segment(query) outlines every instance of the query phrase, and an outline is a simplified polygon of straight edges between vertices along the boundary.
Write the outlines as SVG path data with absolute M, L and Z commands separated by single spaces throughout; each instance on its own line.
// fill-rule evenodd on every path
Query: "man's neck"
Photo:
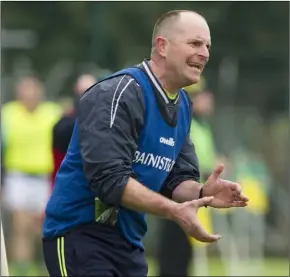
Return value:
M 166 70 L 160 67 L 152 60 L 150 60 L 149 63 L 151 70 L 160 83 L 164 89 L 166 91 L 170 93 L 171 94 L 177 94 L 180 88 L 170 80 L 174 80 L 174 77 L 170 77 L 166 71 Z

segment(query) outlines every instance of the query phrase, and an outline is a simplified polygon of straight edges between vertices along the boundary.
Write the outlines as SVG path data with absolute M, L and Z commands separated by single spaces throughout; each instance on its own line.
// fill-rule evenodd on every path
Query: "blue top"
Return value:
M 142 239 L 146 233 L 147 229 L 147 225 L 145 219 L 145 214 L 131 210 L 121 206 L 117 208 L 108 207 L 100 202 L 96 193 L 91 190 L 88 182 L 85 176 L 79 144 L 78 122 L 76 121 L 67 153 L 56 176 L 53 192 L 47 205 L 45 218 L 43 228 L 43 237 L 52 237 L 61 235 L 73 228 L 82 224 L 98 221 L 103 222 L 110 220 L 111 224 L 115 226 L 127 240 L 131 244 L 143 248 Z M 141 69 L 137 68 L 129 68 L 118 72 L 108 77 L 109 78 L 120 75 L 130 75 L 140 86 L 144 95 L 145 105 L 144 123 L 139 135 L 138 142 L 138 146 L 132 162 L 132 170 L 134 174 L 134 178 L 147 187 L 152 190 L 158 192 L 161 188 L 165 180 L 173 167 L 188 134 L 190 126 L 190 105 L 188 98 L 183 90 L 179 90 L 179 103 L 177 119 L 177 123 L 174 127 L 165 122 L 160 113 L 153 91 L 152 85 L 144 72 Z

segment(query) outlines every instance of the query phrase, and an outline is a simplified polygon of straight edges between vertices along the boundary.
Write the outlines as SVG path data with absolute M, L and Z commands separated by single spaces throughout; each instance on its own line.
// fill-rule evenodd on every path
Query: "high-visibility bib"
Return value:
M 52 142 L 52 129 L 54 124 L 60 117 L 61 111 L 58 105 L 51 103 L 46 103 L 40 104 L 35 111 L 30 114 L 21 103 L 16 101 L 5 104 L 2 109 L 2 138 L 4 146 L 4 162 L 5 168 L 9 171 L 21 171 L 26 173 L 41 174 L 46 174 L 51 172 L 53 166 L 51 146 Z
M 243 190 L 244 195 L 246 195 L 250 200 L 247 207 L 246 207 L 250 212 L 258 214 L 264 214 L 268 211 L 269 205 L 268 197 L 267 196 L 266 192 L 261 185 L 258 180 L 254 178 L 249 177 L 242 180 L 241 181 L 241 186 Z

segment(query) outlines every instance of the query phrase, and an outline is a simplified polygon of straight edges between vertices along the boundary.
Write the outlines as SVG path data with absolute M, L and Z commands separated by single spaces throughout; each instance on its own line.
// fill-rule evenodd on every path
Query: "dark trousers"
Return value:
M 134 247 L 126 242 L 114 228 L 95 223 L 95 224 L 85 225 L 61 237 L 50 239 L 43 239 L 43 251 L 45 263 L 50 276 L 138 276 L 147 276 L 148 267 L 145 258 L 144 251 L 139 248 Z
M 159 276 L 188 276 L 188 268 L 191 261 L 192 255 L 192 248 L 186 235 L 183 231 L 178 225 L 171 221 L 165 220 L 161 220 L 161 228 L 159 238 L 160 236 L 158 252 Z

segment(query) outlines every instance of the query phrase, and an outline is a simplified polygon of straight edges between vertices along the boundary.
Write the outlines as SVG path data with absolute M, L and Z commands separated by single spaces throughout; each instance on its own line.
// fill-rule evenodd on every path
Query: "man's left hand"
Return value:
M 203 196 L 214 196 L 214 199 L 207 205 L 216 208 L 224 208 L 239 207 L 243 207 L 247 206 L 248 202 L 248 198 L 242 195 L 241 186 L 237 183 L 226 180 L 221 179 L 220 176 L 224 168 L 224 165 L 218 165 L 214 170 L 207 180 L 203 187 Z

